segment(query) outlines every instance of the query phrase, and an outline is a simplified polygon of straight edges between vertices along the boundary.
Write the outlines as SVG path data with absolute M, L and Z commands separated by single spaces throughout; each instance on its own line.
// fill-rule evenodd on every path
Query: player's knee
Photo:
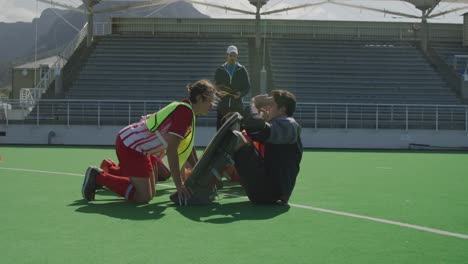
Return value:
M 141 204 L 145 204 L 149 203 L 151 199 L 147 198 L 137 198 L 133 201 L 136 203 Z
M 138 192 L 135 196 L 134 202 L 141 204 L 145 204 L 150 202 L 152 200 L 153 196 L 152 197 L 151 193 L 138 194 Z

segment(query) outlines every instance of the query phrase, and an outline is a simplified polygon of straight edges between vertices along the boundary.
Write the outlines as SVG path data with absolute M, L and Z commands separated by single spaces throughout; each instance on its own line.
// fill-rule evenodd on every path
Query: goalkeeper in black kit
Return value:
M 301 139 L 301 128 L 293 117 L 296 106 L 296 97 L 291 93 L 284 90 L 273 90 L 270 95 L 257 95 L 251 101 L 250 110 L 244 112 L 243 118 L 237 112 L 226 115 L 227 119 L 208 146 L 206 152 L 194 167 L 194 171 L 187 180 L 189 186 L 193 191 L 192 197 L 184 202 L 184 205 L 201 205 L 213 203 L 216 190 L 211 183 L 216 176 L 219 180 L 217 171 L 222 171 L 225 166 L 230 166 L 233 162 L 240 179 L 241 184 L 251 202 L 257 204 L 287 204 L 294 188 L 299 171 L 303 150 Z M 171 199 L 175 204 L 183 205 L 177 198 L 177 193 L 171 195 Z
M 301 139 L 301 127 L 293 117 L 296 107 L 296 97 L 291 93 L 284 90 L 273 90 L 270 95 L 258 95 L 251 100 L 250 113 L 244 113 L 243 126 L 244 130 L 234 153 L 234 162 L 242 184 L 250 201 L 256 204 L 287 204 L 294 188 L 299 171 L 303 150 Z

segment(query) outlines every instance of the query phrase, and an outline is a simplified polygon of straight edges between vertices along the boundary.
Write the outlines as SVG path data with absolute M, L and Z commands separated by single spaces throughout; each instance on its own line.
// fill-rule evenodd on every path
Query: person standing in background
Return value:
M 221 98 L 217 108 L 217 131 L 221 127 L 224 116 L 230 112 L 238 112 L 242 114 L 243 110 L 242 99 L 250 90 L 251 86 L 249 76 L 246 68 L 237 61 L 238 57 L 238 48 L 232 45 L 227 48 L 227 61 L 215 70 L 215 84 Z

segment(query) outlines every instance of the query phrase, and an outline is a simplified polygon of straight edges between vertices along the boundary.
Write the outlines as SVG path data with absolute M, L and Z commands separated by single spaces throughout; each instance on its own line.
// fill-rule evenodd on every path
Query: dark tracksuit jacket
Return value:
M 283 202 L 287 202 L 292 194 L 300 168 L 303 150 L 300 134 L 302 129 L 293 117 L 285 117 L 277 118 L 268 123 L 264 121 L 261 117 L 254 116 L 248 117 L 244 120 L 244 128 L 251 139 L 264 144 L 264 157 L 262 158 L 252 145 L 248 145 L 240 149 L 234 156 L 237 169 L 243 185 L 250 200 L 255 203 L 266 204 L 275 203 L 279 200 Z
M 221 120 L 226 113 L 231 112 L 237 112 L 242 113 L 243 108 L 242 103 L 242 97 L 246 95 L 250 90 L 251 86 L 249 76 L 247 70 L 244 66 L 239 63 L 236 63 L 236 67 L 231 76 L 227 69 L 225 67 L 226 63 L 216 69 L 215 74 L 215 82 L 216 86 L 224 86 L 228 88 L 230 93 L 234 94 L 240 91 L 240 99 L 235 99 L 230 96 L 226 96 L 222 98 L 218 105 L 217 111 L 218 115 L 217 125 L 218 129 L 221 125 Z

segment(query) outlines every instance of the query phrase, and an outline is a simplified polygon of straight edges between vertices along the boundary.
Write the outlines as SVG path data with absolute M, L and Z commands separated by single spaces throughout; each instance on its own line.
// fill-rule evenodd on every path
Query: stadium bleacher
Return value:
M 249 52 L 247 39 L 233 39 L 228 37 L 198 38 L 114 36 L 110 35 L 99 38 L 94 51 L 82 64 L 78 77 L 67 90 L 66 99 L 79 100 L 179 100 L 187 96 L 187 84 L 202 79 L 214 80 L 214 70 L 226 60 L 225 53 L 228 45 L 236 45 L 239 49 L 239 61 L 249 69 Z M 138 120 L 140 116 L 158 110 L 162 104 L 136 102 L 132 103 L 125 103 L 125 107 L 119 106 L 119 102 L 84 103 L 78 101 L 52 107 L 48 107 L 45 101 L 41 109 L 42 115 L 48 115 L 62 119 L 67 118 L 69 112 L 78 113 L 77 117 L 70 116 L 73 123 L 85 124 L 96 121 L 98 111 L 101 124 L 117 124 L 121 121 L 132 122 Z M 207 117 L 201 117 L 199 123 L 212 126 L 215 122 L 215 114 L 212 110 Z M 37 109 L 29 116 L 34 119 Z
M 428 104 L 458 104 L 459 100 L 435 70 L 430 66 L 418 49 L 408 43 L 386 42 L 388 43 L 328 41 L 304 40 L 275 40 L 270 42 L 270 55 L 274 88 L 289 89 L 298 95 L 303 101 L 314 102 L 351 103 Z
M 445 62 L 449 65 L 453 66 L 455 62 L 455 55 L 464 55 L 468 56 L 468 49 L 464 47 L 463 47 L 461 43 L 435 43 L 431 45 L 433 48 Z M 460 76 L 464 73 L 466 65 L 467 65 L 467 59 L 457 59 L 456 64 L 456 71 Z
M 226 47 L 233 44 L 239 46 L 241 63 L 248 67 L 249 60 L 247 39 L 235 40 L 227 38 L 203 38 L 198 39 L 150 37 L 146 38 L 136 37 L 106 36 L 100 40 L 93 52 L 81 69 L 78 80 L 74 82 L 68 93 L 68 98 L 79 99 L 86 99 L 105 98 L 110 99 L 171 100 L 182 98 L 186 96 L 186 84 L 201 79 L 213 79 L 215 69 L 225 61 L 225 51 Z
M 436 111 L 434 107 L 421 106 L 407 110 L 402 104 L 460 105 L 461 101 L 427 61 L 420 50 L 410 43 L 398 42 L 346 41 L 299 39 L 272 39 L 267 41 L 267 68 L 272 81 L 270 89 L 286 89 L 296 93 L 299 103 L 309 103 L 299 107 L 296 116 L 302 125 L 308 127 L 353 128 L 374 128 L 377 116 L 379 128 L 406 128 L 406 118 L 417 128 L 434 129 L 438 119 L 440 129 L 462 126 L 465 114 L 462 108 L 441 108 Z M 78 77 L 67 91 L 66 98 L 76 100 L 177 100 L 186 96 L 185 86 L 189 83 L 202 78 L 212 79 L 215 68 L 225 61 L 225 48 L 232 43 L 240 48 L 240 62 L 250 69 L 249 43 L 248 38 L 210 37 L 191 38 L 169 37 L 146 37 L 109 35 L 99 38 L 95 49 L 83 63 Z M 43 101 L 40 115 L 50 115 L 52 119 L 71 119 L 74 124 L 95 123 L 99 111 L 99 124 L 118 124 L 136 121 L 142 115 L 159 109 L 163 105 L 139 102 L 127 103 L 122 107 L 118 101 L 98 103 L 70 102 L 61 106 L 57 104 L 49 110 Z M 208 117 L 199 118 L 199 124 L 211 126 L 215 121 L 215 114 L 212 110 Z M 382 105 L 357 105 L 370 103 Z M 32 112 L 31 120 L 36 116 Z
M 420 104 L 455 105 L 460 104 L 460 100 L 443 79 L 428 63 L 419 49 L 410 43 L 396 42 L 351 41 L 280 39 L 269 41 L 269 51 L 273 88 L 289 90 L 296 94 L 299 103 L 320 103 L 316 105 L 303 105 L 299 114 L 300 123 L 305 126 L 312 127 L 347 128 L 376 128 L 392 128 L 405 129 L 407 125 L 405 121 L 407 116 L 415 128 L 435 129 L 436 118 L 440 127 L 447 128 L 455 123 L 463 124 L 464 109 L 438 109 L 422 106 L 412 107 L 411 112 L 403 104 Z M 381 104 L 380 106 L 365 104 Z

